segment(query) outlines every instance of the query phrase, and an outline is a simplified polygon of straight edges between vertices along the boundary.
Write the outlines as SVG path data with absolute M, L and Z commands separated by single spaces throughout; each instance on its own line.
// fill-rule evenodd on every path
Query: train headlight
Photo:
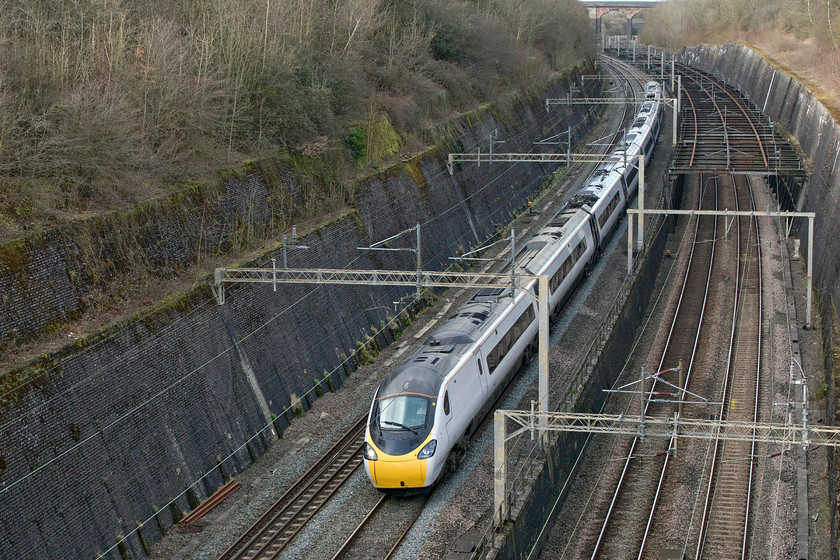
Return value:
M 364 449 L 364 456 L 366 460 L 371 461 L 377 461 L 378 457 L 375 451 L 372 446 L 365 442 Z
M 436 440 L 430 440 L 423 448 L 418 454 L 417 459 L 427 459 L 433 456 L 435 452 L 436 448 Z

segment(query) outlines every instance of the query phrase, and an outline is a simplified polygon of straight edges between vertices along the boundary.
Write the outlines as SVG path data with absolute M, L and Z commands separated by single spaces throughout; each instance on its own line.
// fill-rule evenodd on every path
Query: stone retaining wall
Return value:
M 184 513 L 258 458 L 272 442 L 272 429 L 282 430 L 291 418 L 291 396 L 315 398 L 318 392 L 337 388 L 355 366 L 350 356 L 393 312 L 393 304 L 414 290 L 389 288 L 286 286 L 274 293 L 268 284 L 229 288 L 225 307 L 217 306 L 207 287 L 198 287 L 116 327 L 39 360 L 25 372 L 7 372 L 7 381 L 17 373 L 32 381 L 6 395 L 0 417 L 0 558 L 90 558 L 107 549 L 109 558 L 140 557 Z M 191 264 L 207 247 L 223 249 L 235 244 L 245 225 L 271 233 L 278 199 L 295 201 L 306 186 L 291 177 L 269 183 L 257 164 L 209 192 L 194 189 L 121 216 L 110 216 L 0 246 L 0 340 L 28 337 L 72 319 L 99 290 L 108 290 L 108 275 L 130 275 L 136 265 L 152 278 L 164 276 Z M 311 249 L 288 252 L 291 267 L 414 269 L 413 253 L 358 252 L 359 248 L 421 223 L 424 268 L 441 270 L 450 265 L 449 257 L 483 242 L 522 209 L 552 175 L 553 167 L 528 164 L 466 166 L 452 177 L 446 172 L 444 149 L 434 148 L 362 182 L 354 192 L 349 211 L 297 241 Z M 473 152 L 497 128 L 509 151 L 532 151 L 531 142 L 566 130 L 582 121 L 582 107 L 561 108 L 563 119 L 547 116 L 542 96 L 514 97 L 503 107 L 485 107 L 444 126 L 449 145 Z M 280 249 L 257 258 L 251 266 L 270 266 L 272 256 L 282 263 Z M 561 79 L 542 94 L 558 98 L 570 85 Z M 382 345 L 393 337 L 387 329 L 374 337 Z M 120 550 L 114 543 L 129 533 Z M 139 532 L 136 523 L 152 518 Z M 401 246 L 413 247 L 412 235 Z

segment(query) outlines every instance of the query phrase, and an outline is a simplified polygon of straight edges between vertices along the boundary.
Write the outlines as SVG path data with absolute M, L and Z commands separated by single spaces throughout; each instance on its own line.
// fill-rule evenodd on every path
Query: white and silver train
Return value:
M 534 296 L 523 290 L 512 291 L 510 285 L 493 289 L 482 289 L 463 305 L 378 387 L 369 412 L 364 453 L 366 471 L 373 485 L 382 492 L 409 493 L 431 488 L 441 479 L 452 451 L 462 447 L 524 360 L 535 352 L 538 327 L 537 304 Z M 570 202 L 517 253 L 514 266 L 523 273 L 549 276 L 549 300 L 551 311 L 558 310 L 592 265 L 637 189 L 638 171 L 635 162 L 641 153 L 647 159 L 652 155 L 660 124 L 662 87 L 654 81 L 645 85 L 645 99 L 623 141 L 611 152 L 617 160 L 600 164 Z

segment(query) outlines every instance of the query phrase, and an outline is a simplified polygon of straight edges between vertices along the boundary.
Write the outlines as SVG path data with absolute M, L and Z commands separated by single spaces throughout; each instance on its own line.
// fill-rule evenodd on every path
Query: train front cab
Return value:
M 381 491 L 398 493 L 403 491 L 408 492 L 415 492 L 426 487 L 429 473 L 429 458 L 422 459 L 418 458 L 419 450 L 414 449 L 404 455 L 392 456 L 386 453 L 375 444 L 368 433 L 365 450 L 365 465 L 368 476 L 374 486 Z M 422 443 L 419 449 L 425 449 L 433 440 L 431 432 Z M 371 460 L 372 456 L 377 459 Z
M 445 422 L 436 394 L 439 388 L 431 383 L 424 387 L 416 385 L 423 379 L 440 379 L 429 371 L 421 372 L 426 368 L 409 367 L 391 380 L 390 384 L 381 386 L 372 405 L 369 417 L 364 452 L 366 470 L 373 485 L 383 492 L 394 492 L 417 491 L 429 486 L 438 478 L 440 471 L 438 465 L 439 449 L 447 446 Z M 399 392 L 391 392 L 391 388 L 400 383 L 406 390 Z M 443 398 L 443 409 L 449 408 L 448 398 Z

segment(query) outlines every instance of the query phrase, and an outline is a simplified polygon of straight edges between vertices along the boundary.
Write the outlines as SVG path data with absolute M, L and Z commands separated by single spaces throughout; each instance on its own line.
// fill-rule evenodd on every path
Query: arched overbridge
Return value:
M 626 35 L 629 41 L 632 37 L 632 18 L 639 13 L 656 5 L 662 3 L 663 0 L 580 0 L 580 3 L 588 9 L 590 17 L 594 22 L 596 34 L 601 34 L 601 18 L 606 14 L 610 12 L 616 12 L 620 13 L 626 17 Z

